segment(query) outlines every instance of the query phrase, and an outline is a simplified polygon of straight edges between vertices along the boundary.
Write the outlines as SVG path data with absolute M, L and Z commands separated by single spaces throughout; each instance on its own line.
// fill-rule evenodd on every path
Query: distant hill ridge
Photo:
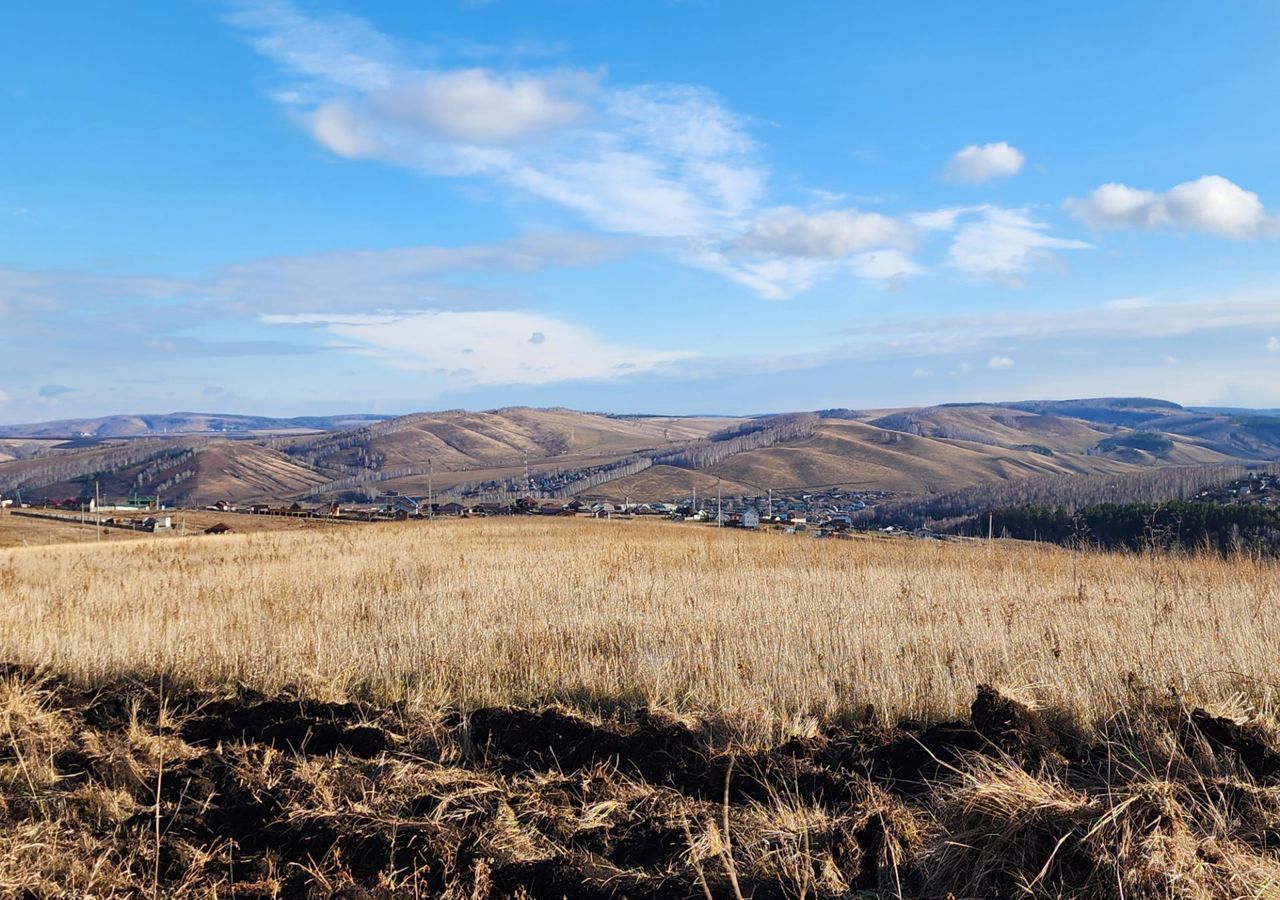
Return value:
M 194 412 L 175 412 L 164 414 L 112 415 L 93 418 L 59 420 L 37 423 L 0 426 L 0 438 L 43 438 L 54 439 L 142 437 L 159 435 L 252 434 L 286 431 L 321 431 L 340 430 L 388 419 L 392 416 L 369 414 L 347 414 L 328 416 L 305 416 L 285 418 Z
M 368 415 L 280 418 L 189 413 L 154 416 L 114 416 L 0 428 L 0 492 L 39 496 L 74 496 L 95 480 L 111 494 L 162 492 L 177 502 L 352 499 L 391 490 L 413 495 L 476 495 L 529 488 L 560 497 L 565 491 L 621 499 L 666 499 L 717 490 L 733 493 L 805 490 L 835 486 L 921 497 L 1037 476 L 1118 475 L 1156 468 L 1280 460 L 1280 418 L 1265 411 L 1211 411 L 1153 398 L 1122 397 L 943 404 L 929 407 L 870 410 L 835 408 L 812 412 L 750 417 L 641 415 L 511 407 L 482 411 L 455 409 L 393 417 Z

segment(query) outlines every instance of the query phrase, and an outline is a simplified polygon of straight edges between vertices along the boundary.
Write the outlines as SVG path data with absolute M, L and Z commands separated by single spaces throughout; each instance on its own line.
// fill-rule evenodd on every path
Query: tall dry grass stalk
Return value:
M 194 683 L 244 682 L 268 690 L 290 682 L 312 691 L 469 706 L 559 699 L 573 704 L 652 703 L 729 718 L 751 729 L 786 730 L 811 717 L 841 717 L 873 704 L 883 716 L 933 717 L 961 713 L 979 682 L 993 682 L 1085 717 L 1108 714 L 1136 687 L 1216 701 L 1242 689 L 1262 708 L 1274 708 L 1280 664 L 1280 568 L 1270 562 L 1202 556 L 1121 556 L 1002 542 L 995 545 L 876 539 L 833 541 L 662 523 L 510 519 L 375 526 L 322 533 L 264 534 L 91 546 L 85 545 L 0 551 L 0 659 L 41 665 L 87 680 L 141 673 Z

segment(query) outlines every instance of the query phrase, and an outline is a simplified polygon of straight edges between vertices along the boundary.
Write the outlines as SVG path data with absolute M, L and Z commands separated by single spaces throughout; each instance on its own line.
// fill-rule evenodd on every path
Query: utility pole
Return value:
M 768 517 L 771 522 L 773 518 L 773 498 L 772 500 L 773 489 L 769 487 L 768 498 Z
M 721 480 L 718 476 L 717 481 L 717 528 L 722 527 L 723 523 L 722 510 Z
M 993 513 L 989 513 L 989 518 L 988 539 L 989 541 L 993 539 Z
M 95 508 L 97 527 L 97 540 L 101 541 L 101 534 L 100 487 L 98 479 L 95 479 Z
M 433 458 L 428 458 L 428 507 L 429 519 L 434 519 L 433 486 Z

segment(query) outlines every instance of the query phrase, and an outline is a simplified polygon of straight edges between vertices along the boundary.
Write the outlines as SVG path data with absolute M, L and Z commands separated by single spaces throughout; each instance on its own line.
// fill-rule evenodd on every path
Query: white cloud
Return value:
M 387 149 L 370 124 L 352 111 L 346 103 L 340 100 L 333 100 L 318 107 L 311 117 L 309 124 L 310 133 L 317 142 L 337 155 L 350 159 L 375 156 Z
M 902 217 L 852 210 L 806 211 L 790 207 L 773 208 L 752 220 L 740 237 L 724 246 L 708 244 L 687 255 L 691 262 L 716 271 L 757 291 L 766 298 L 785 299 L 811 287 L 816 281 L 844 268 L 866 281 L 901 285 L 903 279 L 925 271 L 908 252 L 929 232 L 955 231 L 949 250 L 949 265 L 967 276 L 1016 283 L 1034 268 L 1053 262 L 1055 251 L 1086 249 L 1089 243 L 1049 235 L 1049 225 L 1032 217 L 1028 211 L 983 205 L 913 213 Z
M 435 175 L 488 178 L 531 196 L 566 207 L 601 229 L 645 236 L 705 238 L 732 229 L 750 213 L 763 192 L 765 175 L 742 121 L 706 89 L 681 85 L 624 87 L 604 84 L 599 73 L 567 70 L 498 72 L 480 68 L 419 68 L 401 62 L 398 48 L 366 23 L 349 17 L 308 17 L 283 0 L 232 15 L 252 46 L 304 81 L 274 95 L 304 121 L 316 142 L 342 157 L 374 159 Z
M 980 145 L 968 145 L 952 156 L 945 170 L 945 177 L 952 182 L 981 183 L 994 178 L 1010 177 L 1018 173 L 1025 164 L 1025 156 L 1017 149 L 1005 141 Z
M 1103 184 L 1083 199 L 1069 198 L 1064 205 L 1068 212 L 1095 228 L 1165 228 L 1182 231 L 1193 231 L 1236 239 L 1250 238 L 1276 232 L 1276 219 L 1267 213 L 1257 194 L 1246 190 L 1227 179 L 1216 175 L 1206 175 L 1195 180 L 1181 183 L 1163 194 L 1115 183 Z
M 272 95 L 304 126 L 319 145 L 344 158 L 373 160 L 431 175 L 483 180 L 521 198 L 543 201 L 568 210 L 595 229 L 641 238 L 688 264 L 712 270 L 768 298 L 790 298 L 824 278 L 848 274 L 876 284 L 896 286 L 924 269 L 913 256 L 921 235 L 960 228 L 951 246 L 951 265 L 968 275 L 1009 280 L 1025 273 L 1055 250 L 1085 246 L 1049 236 L 1045 227 L 1021 211 L 966 207 L 921 212 L 902 217 L 830 206 L 839 198 L 821 193 L 816 209 L 763 208 L 769 174 L 743 120 L 705 88 L 687 85 L 617 85 L 598 70 L 521 68 L 513 56 L 509 68 L 450 67 L 432 50 L 399 45 L 359 18 L 303 14 L 287 0 L 267 0 L 251 6 L 244 2 L 229 18 L 255 49 L 276 62 L 290 81 Z M 948 165 L 948 178 L 974 182 L 1012 175 L 1024 165 L 1023 154 L 1005 141 L 961 149 Z M 387 300 L 383 308 L 421 307 Z
M 810 213 L 791 207 L 780 207 L 754 219 L 736 245 L 747 252 L 806 258 L 842 259 L 857 251 L 877 246 L 902 246 L 911 244 L 911 231 L 899 221 L 883 214 L 844 210 Z
M 992 207 L 981 207 L 977 221 L 969 221 L 959 227 L 949 249 L 950 264 L 965 274 L 981 278 L 1014 281 L 1052 257 L 1052 251 L 1086 249 L 1091 245 L 1081 241 L 1057 238 L 1047 234 L 1048 225 L 1031 217 L 1027 210 Z
M 0 390 L 0 407 L 7 405 L 10 401 L 9 397 L 4 391 Z
M 683 352 L 648 350 L 611 343 L 588 329 L 557 318 L 533 313 L 504 311 L 439 312 L 418 311 L 370 314 L 307 314 L 262 316 L 267 324 L 319 327 L 334 335 L 367 347 L 369 352 L 398 367 L 446 379 L 457 385 L 535 385 L 579 379 L 611 379 L 648 371 L 691 355 Z
M 501 76 L 482 68 L 429 73 L 378 96 L 377 103 L 380 112 L 448 139 L 477 143 L 503 143 L 526 138 L 570 124 L 585 115 L 585 106 L 575 95 L 589 93 L 594 87 L 595 79 L 583 76 L 543 77 L 528 75 Z
M 932 369 L 922 368 L 915 368 L 912 373 L 913 377 L 920 378 L 927 378 L 931 377 L 935 374 Z
M 1266 349 L 1270 352 L 1280 352 L 1280 337 L 1271 336 L 1266 343 Z
M 866 281 L 895 283 L 922 270 L 902 249 L 914 245 L 915 229 L 907 222 L 879 213 L 866 213 L 854 209 L 811 212 L 792 207 L 776 207 L 751 220 L 740 235 L 721 244 L 709 243 L 685 251 L 685 258 L 693 264 L 715 271 L 748 287 L 767 299 L 786 299 L 811 287 L 818 280 L 841 271 L 851 272 Z
M 1005 369 L 1013 367 L 1016 362 L 1011 358 L 1003 356 L 993 356 L 988 363 L 989 368 L 996 369 Z

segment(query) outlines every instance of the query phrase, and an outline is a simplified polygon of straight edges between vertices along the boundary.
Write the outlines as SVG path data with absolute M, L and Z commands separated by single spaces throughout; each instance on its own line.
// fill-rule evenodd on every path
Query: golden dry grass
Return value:
M 1112 714 L 1142 688 L 1211 703 L 1242 689 L 1260 707 L 1273 710 L 1280 659 L 1280 568 L 1270 562 L 1202 556 L 1119 556 L 1013 543 L 945 543 L 872 538 L 836 541 L 651 522 L 504 519 L 338 528 L 320 531 L 0 550 L 0 659 L 40 665 L 83 679 L 156 674 L 198 684 L 242 682 L 268 690 L 290 683 L 324 694 L 351 693 L 382 700 L 406 697 L 465 707 L 555 699 L 582 706 L 645 702 L 726 719 L 761 737 L 792 729 L 809 717 L 838 718 L 873 704 L 885 718 L 950 716 L 966 710 L 978 682 L 994 682 L 1024 698 L 1090 718 Z

